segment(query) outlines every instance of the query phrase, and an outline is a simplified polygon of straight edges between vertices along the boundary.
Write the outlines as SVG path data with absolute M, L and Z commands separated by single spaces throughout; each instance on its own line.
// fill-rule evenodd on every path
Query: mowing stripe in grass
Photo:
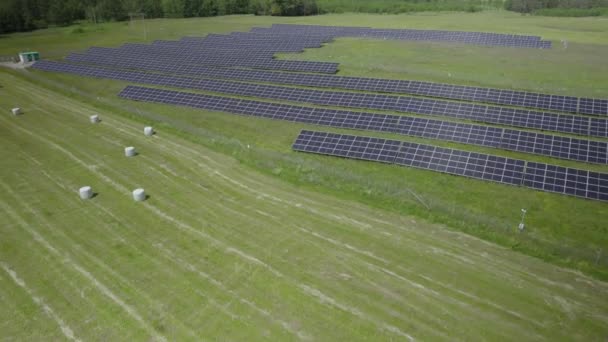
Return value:
M 62 332 L 67 339 L 74 341 L 80 341 L 74 334 L 72 330 L 54 310 L 47 304 L 46 304 L 44 299 L 40 297 L 35 295 L 33 291 L 26 285 L 25 281 L 18 276 L 16 272 L 12 269 L 4 262 L 0 261 L 0 266 L 11 278 L 14 282 L 16 284 L 20 287 L 30 296 L 32 300 L 44 310 L 46 314 L 52 318 L 59 326 Z

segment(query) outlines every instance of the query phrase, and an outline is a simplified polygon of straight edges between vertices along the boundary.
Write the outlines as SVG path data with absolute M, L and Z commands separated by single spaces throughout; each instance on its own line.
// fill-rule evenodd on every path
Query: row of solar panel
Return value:
M 442 140 L 540 155 L 591 163 L 608 164 L 608 143 L 578 139 L 483 126 L 393 115 L 385 115 L 293 106 L 237 99 L 132 86 L 127 86 L 118 96 L 133 100 L 187 106 L 201 109 L 222 111 L 239 114 L 343 128 L 385 132 L 425 138 Z
M 470 32 L 427 30 L 415 30 L 356 28 L 324 27 L 309 25 L 298 25 L 276 24 L 269 28 L 253 28 L 250 32 L 259 34 L 286 33 L 306 35 L 313 34 L 319 35 L 324 34 L 331 35 L 335 37 L 343 36 L 388 39 L 413 40 L 446 41 L 451 41 L 496 46 L 524 47 L 541 48 L 551 48 L 551 41 L 540 41 L 540 37 L 534 36 L 505 35 L 493 33 Z
M 551 41 L 526 41 L 512 37 L 480 36 L 476 36 L 457 34 L 447 31 L 440 33 L 421 33 L 417 32 L 403 33 L 396 33 L 376 31 L 364 34 L 339 33 L 327 34 L 324 32 L 308 32 L 304 31 L 280 32 L 267 29 L 267 31 L 260 31 L 252 32 L 250 37 L 245 35 L 239 36 L 218 36 L 210 37 L 206 42 L 218 42 L 222 43 L 230 41 L 230 39 L 237 39 L 241 42 L 252 42 L 256 41 L 260 42 L 269 41 L 275 37 L 279 39 L 288 39 L 284 37 L 318 37 L 323 39 L 320 43 L 329 41 L 339 37 L 352 37 L 391 40 L 426 41 L 433 41 L 452 42 L 490 46 L 518 47 L 537 48 L 551 48 Z
M 263 60 L 257 59 L 253 60 L 245 58 L 223 56 L 210 56 L 201 62 L 207 65 L 212 65 L 234 67 L 246 67 L 266 69 L 282 70 L 302 72 L 333 73 L 337 73 L 338 63 L 303 61 L 279 60 L 271 59 Z M 182 65 L 174 58 L 155 55 L 151 56 L 138 56 L 128 52 L 115 50 L 111 52 L 103 52 L 97 51 L 94 53 L 81 54 L 77 53 L 72 53 L 65 59 L 74 62 L 91 62 L 108 60 L 115 61 L 128 60 L 132 61 L 139 60 L 139 62 L 143 66 L 150 62 L 156 63 L 161 62 L 162 65 L 168 68 L 172 65 L 178 67 Z M 201 64 L 192 64 L 196 66 Z
M 228 57 L 235 58 L 233 57 L 256 59 L 272 59 L 276 52 L 271 50 L 247 49 L 233 50 L 211 49 L 187 49 L 183 47 L 160 46 L 141 44 L 132 44 L 126 44 L 116 49 L 93 47 L 88 49 L 86 53 L 94 53 L 98 51 L 102 53 L 107 52 L 114 53 L 118 51 L 127 53 L 138 54 L 143 54 L 147 56 L 167 55 L 179 57 L 179 61 L 183 63 L 199 63 L 207 58 L 217 56 Z
M 314 32 L 318 34 L 322 32 L 339 33 L 343 32 L 349 34 L 367 34 L 375 32 L 384 33 L 408 33 L 431 34 L 447 34 L 477 37 L 477 36 L 492 37 L 510 39 L 516 39 L 524 41 L 540 41 L 542 37 L 529 35 L 503 34 L 504 33 L 486 32 L 458 31 L 432 30 L 412 29 L 398 29 L 382 28 L 360 27 L 335 26 L 319 25 L 291 24 L 275 23 L 269 28 L 254 27 L 249 32 L 260 33 L 275 32 L 278 34 L 291 34 L 301 32 Z
M 470 104 L 446 101 L 402 96 L 375 94 L 352 93 L 283 87 L 279 86 L 242 83 L 229 81 L 221 81 L 187 78 L 166 78 L 165 82 L 159 74 L 155 82 L 167 85 L 188 88 L 207 90 L 238 95 L 258 97 L 271 99 L 313 103 L 315 104 L 357 108 L 386 110 L 429 115 L 453 117 L 487 123 L 497 124 L 597 137 L 608 137 L 608 119 L 582 117 L 564 114 L 559 114 L 477 104 Z M 142 62 L 135 60 L 116 60 L 111 57 L 95 57 L 81 60 L 111 66 L 131 67 L 135 68 L 140 67 L 161 71 L 166 68 L 174 69 L 159 61 Z M 183 74 L 191 74 L 192 70 L 183 70 Z M 194 65 L 191 69 L 198 69 Z
M 241 51 L 229 51 L 217 50 L 197 51 L 191 52 L 177 48 L 170 48 L 152 47 L 145 45 L 131 44 L 133 45 L 125 45 L 119 48 L 109 48 L 93 47 L 88 49 L 84 54 L 90 56 L 120 56 L 124 55 L 137 57 L 143 55 L 142 59 L 152 59 L 166 61 L 172 60 L 179 63 L 186 64 L 206 64 L 212 61 L 220 59 L 225 61 L 238 63 L 241 59 L 247 63 L 263 64 L 273 59 L 275 52 L 268 50 L 252 50 L 244 49 Z
M 454 41 L 459 41 L 467 43 L 484 42 L 498 42 L 505 46 L 512 45 L 519 46 L 538 47 L 545 42 L 538 39 L 534 40 L 523 40 L 513 36 L 487 35 L 478 35 L 464 34 L 460 32 L 447 31 L 429 32 L 422 32 L 414 30 L 407 32 L 395 32 L 380 30 L 373 30 L 366 33 L 356 33 L 342 32 L 326 33 L 322 31 L 296 30 L 288 30 L 285 32 L 277 30 L 267 29 L 263 30 L 254 31 L 236 36 L 239 39 L 245 40 L 248 39 L 255 40 L 270 39 L 275 37 L 278 39 L 289 39 L 289 37 L 303 36 L 308 37 L 322 37 L 327 40 L 345 36 L 363 38 L 376 38 L 393 39 L 416 40 L 431 40 Z M 221 37 L 214 37 L 214 39 L 221 39 Z
M 161 48 L 163 47 L 178 48 L 192 52 L 200 50 L 207 51 L 218 51 L 222 52 L 227 51 L 233 51 L 238 52 L 242 50 L 248 50 L 267 51 L 275 53 L 294 53 L 301 52 L 308 48 L 318 48 L 322 45 L 317 45 L 297 43 L 266 43 L 244 44 L 236 44 L 232 43 L 220 44 L 212 44 L 204 42 L 198 43 L 194 42 L 154 41 L 152 46 Z
M 460 36 L 477 37 L 488 37 L 510 39 L 517 39 L 523 41 L 539 41 L 542 39 L 538 36 L 524 35 L 506 34 L 490 32 L 453 31 L 437 30 L 407 29 L 374 28 L 368 27 L 353 27 L 335 26 L 313 25 L 289 24 L 283 24 L 277 23 L 268 28 L 253 27 L 249 32 L 262 33 L 273 32 L 290 34 L 302 32 L 313 32 L 319 34 L 323 32 L 353 34 L 372 34 L 376 32 L 391 34 L 389 33 L 435 34 L 448 34 Z
M 203 48 L 208 49 L 212 49 L 233 50 L 237 48 L 242 49 L 262 49 L 280 52 L 282 51 L 286 52 L 299 51 L 309 48 L 317 48 L 322 46 L 322 43 L 318 41 L 298 40 L 290 41 L 237 41 L 225 41 L 203 40 L 199 41 L 189 40 L 181 40 L 179 41 L 157 41 L 153 42 L 153 46 L 163 46 L 178 47 L 186 49 L 199 49 Z
M 295 150 L 305 152 L 388 163 L 457 175 L 511 185 L 522 186 L 538 190 L 580 197 L 595 200 L 608 201 L 608 174 L 520 160 L 478 153 L 407 142 L 375 138 L 302 130 L 291 148 Z
M 309 25 L 295 25 L 277 24 L 270 28 L 253 28 L 250 33 L 271 35 L 269 34 L 276 34 L 331 35 L 335 37 L 341 36 L 364 37 L 387 39 L 422 40 L 449 41 L 456 41 L 489 45 L 547 48 L 551 47 L 551 41 L 543 41 L 537 36 L 528 36 L 491 33 L 453 31 L 398 29 L 387 29 L 353 28 L 345 29 L 338 27 L 317 27 Z
M 517 45 L 531 47 L 536 47 L 545 43 L 539 40 L 533 41 L 529 41 L 518 39 L 513 37 L 477 36 L 466 35 L 449 31 L 430 33 L 421 33 L 414 31 L 406 33 L 396 33 L 375 31 L 368 34 L 362 34 L 336 33 L 328 36 L 333 38 L 337 37 L 350 36 L 365 38 L 379 38 L 394 39 L 417 40 L 433 40 L 454 41 L 469 42 L 467 43 L 484 42 L 493 43 L 498 42 L 502 45 Z M 281 34 L 285 36 L 285 33 L 279 33 L 268 30 L 265 32 L 253 32 L 259 36 L 265 36 L 269 37 Z M 310 36 L 311 32 L 307 32 L 305 31 L 299 31 L 287 32 L 292 36 L 303 35 Z M 252 36 L 252 39 L 257 39 L 256 36 Z
M 271 42 L 251 43 L 241 43 L 237 44 L 229 42 L 221 42 L 213 43 L 205 42 L 199 45 L 207 49 L 230 50 L 238 46 L 242 49 L 261 49 L 279 52 L 300 52 L 305 49 L 310 48 L 317 48 L 322 46 L 318 45 L 311 46 L 311 44 L 305 44 L 294 42 L 289 43 L 283 42 L 277 42 L 269 43 Z M 165 46 L 167 45 L 178 46 L 182 45 L 186 47 L 188 43 L 173 44 L 163 43 L 155 43 L 156 46 Z M 190 46 L 197 46 L 197 43 L 190 43 Z
M 200 42 L 223 42 L 242 43 L 253 42 L 257 43 L 264 42 L 307 42 L 311 44 L 320 44 L 325 43 L 333 39 L 331 35 L 286 35 L 282 34 L 278 35 L 274 34 L 267 34 L 244 33 L 240 34 L 232 34 L 228 35 L 210 34 L 197 41 Z M 190 38 L 187 42 L 193 42 Z
M 303 37 L 292 34 L 288 32 L 285 33 L 281 32 L 274 32 L 269 34 L 265 33 L 260 34 L 253 32 L 232 32 L 227 36 L 235 39 L 244 40 L 254 40 L 269 39 L 278 40 L 293 41 L 294 38 L 315 40 L 319 40 L 326 43 L 334 39 L 332 35 L 319 34 L 321 35 L 308 35 Z
M 187 46 L 192 47 L 203 46 L 209 48 L 223 48 L 239 46 L 250 49 L 262 47 L 270 49 L 275 49 L 287 47 L 297 47 L 301 49 L 306 48 L 316 48 L 333 39 L 331 37 L 309 36 L 289 36 L 289 39 L 282 39 L 283 36 L 267 35 L 263 35 L 256 38 L 242 38 L 235 36 L 219 36 L 209 35 L 198 39 L 183 39 L 179 41 L 170 43 L 166 41 L 155 42 L 155 44 L 160 45 Z
M 205 64 L 209 61 L 222 60 L 239 65 L 243 63 L 267 63 L 273 59 L 275 52 L 270 50 L 243 49 L 240 51 L 216 49 L 206 50 L 189 51 L 176 48 L 167 48 L 155 46 L 132 44 L 127 44 L 119 48 L 113 48 L 93 47 L 88 49 L 84 54 L 94 56 L 111 56 L 115 58 L 129 57 L 138 57 L 143 60 L 148 59 L 157 59 L 167 61 L 178 59 L 180 63 L 184 63 Z M 334 71 L 339 64 L 332 62 L 298 61 L 276 60 L 276 62 L 291 62 L 291 64 L 300 63 L 304 65 L 331 67 Z
M 492 103 L 511 106 L 526 107 L 584 114 L 604 116 L 608 115 L 608 100 L 562 96 L 507 90 L 454 85 L 416 81 L 363 78 L 308 74 L 304 75 L 260 70 L 239 70 L 210 68 L 201 65 L 192 71 L 194 76 L 216 77 L 297 85 L 393 93 L 401 93 L 461 100 Z M 91 48 L 89 52 L 97 52 L 105 57 L 139 62 L 143 66 L 147 64 L 139 57 L 133 55 L 133 51 L 128 50 L 134 45 L 125 44 L 119 55 L 115 50 L 100 48 Z M 196 63 L 205 63 L 204 59 L 208 59 L 208 55 L 215 53 L 224 57 L 238 56 L 240 58 L 248 55 L 245 48 L 244 52 L 231 50 L 212 50 L 196 59 Z M 274 52 L 267 50 L 262 50 L 269 54 Z M 187 51 L 181 54 L 188 55 Z M 228 61 L 225 57 L 221 60 Z M 157 56 L 148 55 L 152 58 Z

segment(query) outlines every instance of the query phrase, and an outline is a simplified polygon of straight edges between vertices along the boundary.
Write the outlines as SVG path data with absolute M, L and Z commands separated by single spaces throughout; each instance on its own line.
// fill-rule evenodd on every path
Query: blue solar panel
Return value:
M 320 36 L 325 35 L 333 37 L 354 37 L 380 39 L 388 39 L 422 41 L 456 42 L 461 43 L 494 46 L 536 48 L 546 49 L 551 47 L 551 41 L 543 41 L 537 36 L 514 35 L 491 33 L 473 32 L 430 30 L 396 29 L 374 29 L 366 27 L 350 27 L 328 26 L 304 25 L 273 24 L 271 28 L 253 28 L 251 32 L 257 34 L 288 34 L 305 36 L 314 35 Z
M 414 118 L 405 116 L 385 115 L 318 108 L 312 108 L 239 99 L 234 99 L 208 95 L 195 94 L 141 87 L 128 86 L 118 95 L 127 99 L 186 106 L 197 108 L 230 112 L 236 114 L 258 116 L 275 119 L 292 121 L 343 128 L 387 132 L 432 139 L 437 139 L 462 143 L 554 157 L 592 163 L 607 164 L 608 143 L 554 136 L 536 133 L 460 123 L 454 123 L 423 118 Z
M 74 62 L 82 62 L 108 64 L 119 67 L 123 61 L 138 61 L 139 68 L 149 62 L 153 65 L 161 65 L 165 71 L 170 71 L 173 65 L 210 65 L 230 67 L 244 67 L 275 70 L 281 70 L 305 72 L 327 73 L 332 74 L 337 72 L 338 63 L 288 60 L 279 60 L 273 59 L 269 51 L 261 52 L 256 51 L 228 52 L 224 53 L 220 50 L 204 54 L 200 53 L 190 53 L 183 52 L 181 56 L 168 50 L 163 54 L 145 53 L 138 47 L 132 52 L 128 46 L 124 48 L 103 48 L 97 47 L 91 48 L 85 53 L 72 53 L 65 59 Z M 153 50 L 156 48 L 150 48 L 146 50 Z
M 112 76 L 131 81 L 205 90 L 227 94 L 299 102 L 306 102 L 321 105 L 383 110 L 430 115 L 452 117 L 480 122 L 590 136 L 608 137 L 608 120 L 604 119 L 578 117 L 571 115 L 475 104 L 452 102 L 440 100 L 381 94 L 348 93 L 335 91 L 307 89 L 226 81 L 186 78 L 130 72 L 117 75 L 120 71 L 116 71 Z M 65 66 L 52 62 L 42 62 L 35 64 L 35 68 L 58 71 L 73 72 L 81 74 L 97 74 L 101 77 L 107 77 L 111 74 L 105 69 L 98 71 L 82 66 Z M 113 62 L 109 59 L 108 64 Z
M 434 171 L 516 186 L 523 186 L 534 189 L 602 201 L 608 201 L 608 174 L 594 172 L 541 163 L 532 162 L 479 153 L 408 142 L 378 138 L 357 136 L 315 131 L 302 130 L 292 145 L 293 150 L 297 151 L 388 163 Z
M 165 42 L 161 45 L 126 44 L 118 49 L 92 48 L 85 54 L 70 55 L 68 60 L 106 65 L 160 71 L 193 76 L 214 77 L 320 87 L 338 88 L 379 92 L 412 94 L 425 96 L 499 104 L 602 116 L 608 115 L 608 100 L 580 98 L 536 93 L 414 81 L 348 77 L 340 77 L 325 75 L 281 73 L 268 70 L 232 70 L 213 68 L 208 65 L 223 66 L 246 66 L 291 71 L 304 71 L 332 73 L 336 71 L 337 64 L 318 62 L 303 62 L 270 60 L 277 49 L 270 49 L 260 45 L 251 46 L 231 45 L 230 49 L 215 47 L 207 47 L 194 44 L 169 45 Z M 187 67 L 183 64 L 198 64 Z M 291 51 L 302 51 L 301 47 Z

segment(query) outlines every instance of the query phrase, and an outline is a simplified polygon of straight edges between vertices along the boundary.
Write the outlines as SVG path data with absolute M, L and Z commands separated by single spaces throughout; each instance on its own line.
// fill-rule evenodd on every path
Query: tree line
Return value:
M 169 18 L 200 17 L 235 14 L 248 14 L 286 16 L 308 15 L 329 12 L 397 13 L 424 11 L 477 11 L 488 6 L 492 8 L 502 6 L 502 0 L 321 0 L 0 0 L 0 34 L 45 28 L 51 26 L 65 26 L 79 20 L 88 20 L 92 22 L 117 21 L 128 20 L 130 13 L 143 13 L 147 19 L 165 17 Z M 505 0 L 504 5 L 507 10 L 545 15 L 572 16 L 608 15 L 608 0 Z
M 542 14 L 544 13 L 558 15 L 562 12 L 562 16 L 577 16 L 577 13 L 593 15 L 595 9 L 603 9 L 608 7 L 608 0 L 505 0 L 505 8 L 508 10 L 524 13 L 535 13 Z
M 78 20 L 89 20 L 93 22 L 114 21 L 120 21 L 128 19 L 130 13 L 143 13 L 146 18 L 153 18 L 166 17 L 170 18 L 203 17 L 220 15 L 239 14 L 277 15 L 292 16 L 318 14 L 316 0 L 0 0 L 0 34 L 5 33 L 23 31 L 45 28 L 49 26 L 64 26 L 69 25 Z

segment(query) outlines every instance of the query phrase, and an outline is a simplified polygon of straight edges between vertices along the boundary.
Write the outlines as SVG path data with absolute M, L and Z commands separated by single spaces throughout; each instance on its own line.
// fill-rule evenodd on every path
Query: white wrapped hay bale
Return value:
M 91 116 L 90 117 L 90 122 L 93 123 L 98 123 L 100 120 L 98 115 L 93 115 Z
M 21 108 L 15 107 L 17 108 L 13 108 L 12 110 L 12 114 L 14 115 L 18 115 L 21 114 Z
M 135 201 L 143 201 L 146 199 L 146 195 L 144 189 L 140 188 L 133 190 L 132 194 Z
M 152 136 L 154 133 L 154 131 L 152 127 L 148 126 L 147 126 L 145 127 L 144 128 L 144 134 L 147 136 Z
M 134 147 L 130 146 L 125 148 L 125 156 L 130 157 L 132 157 L 136 155 L 136 152 Z
M 88 199 L 92 198 L 93 194 L 92 189 L 90 186 L 84 186 L 79 189 L 80 198 L 83 199 Z

